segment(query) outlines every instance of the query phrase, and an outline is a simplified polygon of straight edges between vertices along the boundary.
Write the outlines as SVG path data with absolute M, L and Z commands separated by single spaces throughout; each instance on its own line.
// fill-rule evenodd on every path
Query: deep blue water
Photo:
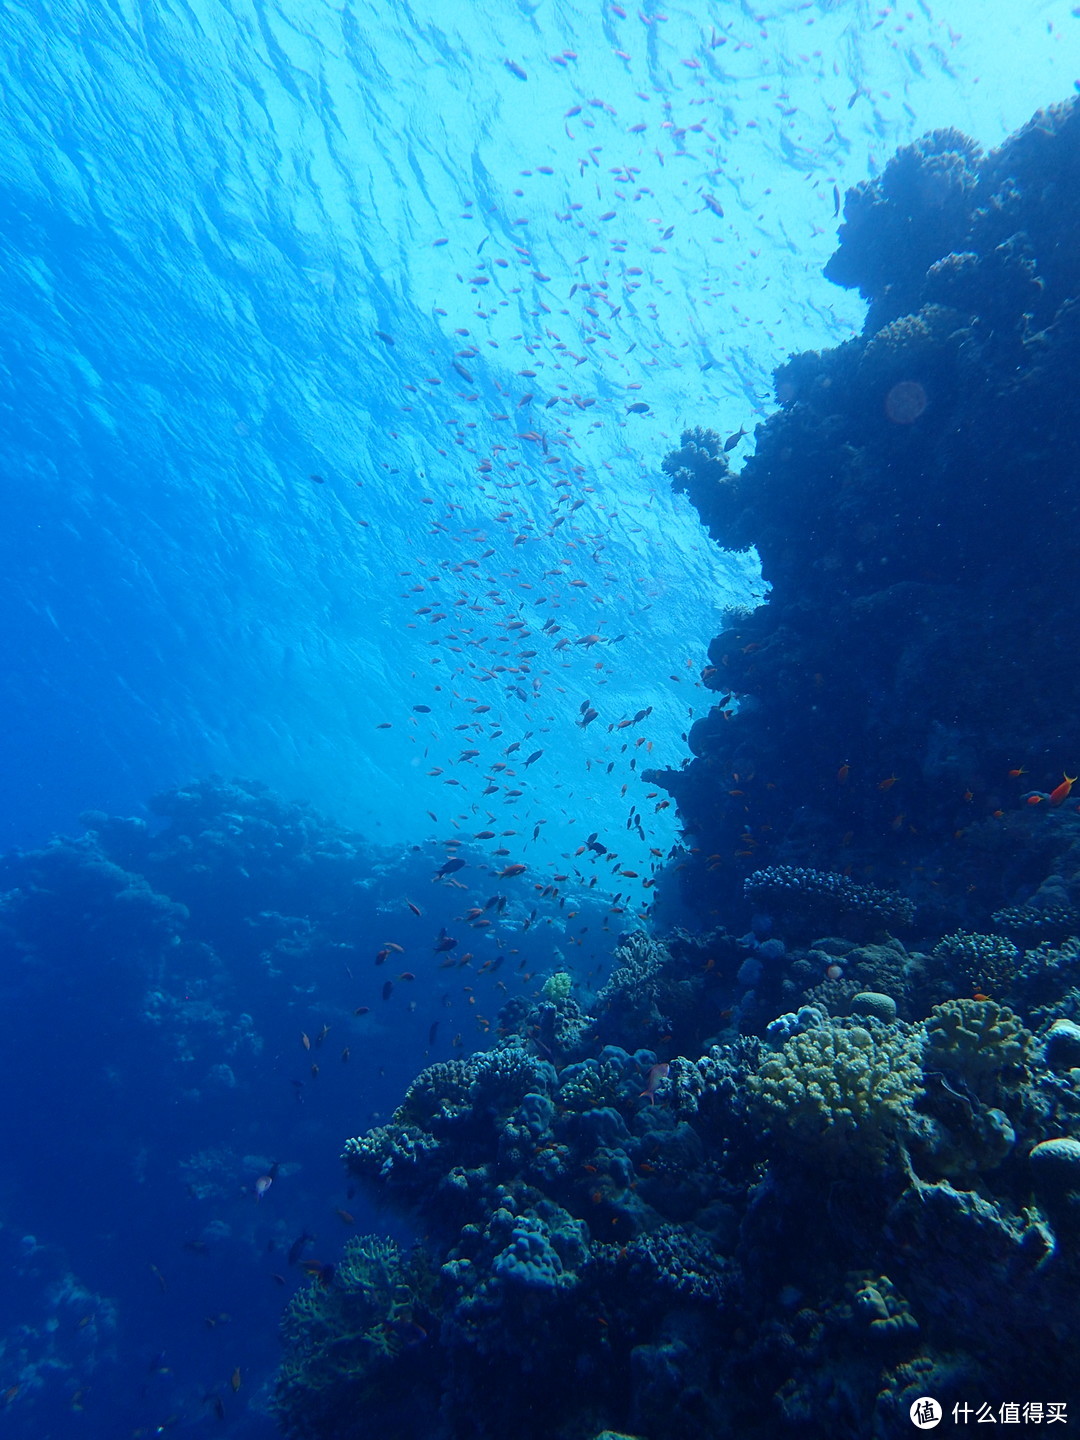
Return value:
M 175 3 L 9 5 L 0 32 L 0 301 L 1 845 L 35 850 L 94 810 L 163 826 L 150 797 L 212 773 L 247 776 L 347 827 L 349 905 L 297 868 L 246 895 L 241 861 L 198 841 L 216 885 L 162 891 L 190 909 L 174 962 L 152 974 L 138 929 L 94 930 L 109 877 L 46 871 L 12 858 L 3 890 L 36 890 L 48 941 L 33 963 L 8 946 L 1 1226 L 0 1391 L 13 1387 L 0 1426 L 20 1438 L 192 1432 L 265 1437 L 283 1294 L 303 1277 L 282 1258 L 306 1229 L 309 1254 L 330 1260 L 348 1229 L 402 1224 L 347 1193 L 337 1157 L 344 1139 L 392 1108 L 421 1064 L 483 1043 L 509 977 L 607 966 L 612 932 L 649 912 L 648 878 L 677 835 L 673 809 L 639 783 L 645 765 L 679 765 L 691 721 L 709 706 L 697 677 L 724 611 L 764 593 L 754 557 L 717 550 L 658 468 L 685 426 L 749 432 L 732 453 L 738 463 L 773 404 L 771 372 L 791 352 L 836 345 L 859 331 L 864 307 L 820 275 L 835 244 L 839 196 L 924 130 L 956 125 L 988 147 L 1073 86 L 1078 23 L 1064 0 L 1030 1 L 994 17 L 968 0 L 907 8 L 845 0 L 697 8 L 568 4 Z M 433 949 L 439 931 L 502 890 L 514 936 L 477 930 L 475 967 L 511 951 L 468 992 Z M 456 837 L 473 843 L 466 891 L 431 879 Z M 335 918 L 323 935 L 251 921 L 268 913 Z M 593 831 L 619 856 L 598 866 L 575 852 Z M 147 875 L 144 850 L 128 864 L 118 836 L 109 859 Z M 376 972 L 370 959 L 388 939 L 402 945 Z M 251 1187 L 278 1162 L 273 1187 L 257 1202 Z

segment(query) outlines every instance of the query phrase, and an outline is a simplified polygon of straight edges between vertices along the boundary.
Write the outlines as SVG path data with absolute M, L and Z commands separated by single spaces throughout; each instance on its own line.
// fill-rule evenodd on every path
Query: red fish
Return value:
M 522 863 L 514 863 L 505 867 L 497 874 L 497 878 L 502 878 L 515 876 L 524 873 L 527 867 Z
M 1063 773 L 1063 781 L 1049 794 L 1049 804 L 1054 807 L 1061 805 L 1069 795 L 1072 787 L 1078 777 L 1070 777 Z

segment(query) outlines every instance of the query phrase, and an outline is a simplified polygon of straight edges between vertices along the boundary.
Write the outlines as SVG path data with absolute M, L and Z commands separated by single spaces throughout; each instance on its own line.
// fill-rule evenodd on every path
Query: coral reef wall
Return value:
M 286 1436 L 349 1439 L 365 1426 L 435 1440 L 602 1440 L 613 1431 L 654 1440 L 878 1439 L 909 1432 L 912 1404 L 933 1395 L 955 1423 L 1066 1423 L 1080 1324 L 1080 820 L 1071 722 L 1080 696 L 1069 644 L 1080 629 L 1071 475 L 1077 461 L 1071 386 L 1080 331 L 1080 105 L 1044 113 L 989 157 L 955 132 L 938 132 L 896 155 L 879 179 L 850 191 L 831 278 L 861 290 L 871 305 L 863 335 L 830 353 L 796 356 L 776 374 L 780 410 L 758 432 L 757 454 L 736 476 L 715 433 L 689 431 L 666 467 L 721 545 L 758 549 L 771 597 L 712 641 L 703 681 L 724 697 L 690 732 L 691 762 L 651 775 L 677 799 L 688 843 L 664 877 L 655 917 L 681 916 L 671 933 L 624 935 L 613 973 L 591 998 L 560 974 L 502 1007 L 493 1050 L 429 1066 L 388 1121 L 347 1141 L 343 1159 L 354 1184 L 412 1218 L 419 1241 L 410 1254 L 366 1240 L 291 1302 L 275 1411 Z
M 779 409 L 757 432 L 757 452 L 736 475 L 713 432 L 689 430 L 664 466 L 718 543 L 738 551 L 756 546 L 771 595 L 712 640 L 703 679 L 722 699 L 689 733 L 692 763 L 651 775 L 674 795 L 695 848 L 681 876 L 690 901 L 706 912 L 736 894 L 743 876 L 771 858 L 835 868 L 872 862 L 892 882 L 914 864 L 978 888 L 974 907 L 1000 904 L 999 887 L 1043 877 L 985 864 L 988 840 L 977 832 L 1015 816 L 1030 785 L 1049 797 L 1080 749 L 1067 728 L 1080 703 L 1080 672 L 1068 656 L 1080 624 L 1075 377 L 1080 343 L 1080 106 L 1071 102 L 1044 112 L 988 156 L 956 131 L 937 131 L 897 153 L 879 178 L 848 191 L 838 248 L 825 273 L 870 302 L 863 334 L 832 351 L 796 355 L 775 372 Z M 1038 835 L 1047 821 L 1046 803 L 1019 818 Z

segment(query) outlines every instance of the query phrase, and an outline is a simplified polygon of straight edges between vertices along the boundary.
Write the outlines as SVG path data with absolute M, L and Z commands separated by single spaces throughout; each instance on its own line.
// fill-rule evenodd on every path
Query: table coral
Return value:
M 744 894 L 757 905 L 774 910 L 787 921 L 805 927 L 830 923 L 864 934 L 867 928 L 885 929 L 890 925 L 908 925 L 913 922 L 915 910 L 911 901 L 897 892 L 857 883 L 839 873 L 798 866 L 781 865 L 755 871 L 744 881 Z
M 404 1174 L 417 1169 L 425 1156 L 439 1150 L 439 1142 L 431 1135 L 417 1126 L 393 1123 L 374 1128 L 363 1135 L 346 1140 L 343 1157 L 351 1170 L 358 1175 L 377 1176 L 380 1180 L 401 1183 Z
M 1027 944 L 1042 942 L 1059 943 L 1080 932 L 1080 912 L 1070 906 L 1056 906 L 1038 907 L 1026 905 L 1005 907 L 994 912 L 992 918 L 994 923 Z

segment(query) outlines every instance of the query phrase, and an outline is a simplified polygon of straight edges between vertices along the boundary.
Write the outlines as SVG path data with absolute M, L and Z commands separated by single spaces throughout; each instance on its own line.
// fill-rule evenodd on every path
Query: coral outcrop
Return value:
M 779 1144 L 821 1163 L 828 1161 L 847 1163 L 854 1152 L 880 1153 L 912 1123 L 914 1103 L 922 1088 L 918 1061 L 911 1037 L 894 1027 L 828 1024 L 816 1027 L 787 1041 L 778 1055 L 768 1056 L 748 1080 L 756 1111 L 765 1129 Z
M 826 273 L 870 302 L 863 334 L 831 351 L 794 356 L 775 373 L 779 408 L 757 431 L 756 452 L 736 474 L 715 432 L 690 429 L 664 463 L 675 488 L 687 494 L 715 541 L 736 551 L 756 547 L 770 590 L 765 604 L 732 620 L 710 645 L 703 683 L 726 698 L 690 730 L 690 763 L 649 774 L 675 797 L 692 846 L 677 877 L 682 899 L 706 913 L 735 900 L 746 875 L 772 863 L 839 871 L 901 888 L 937 929 L 990 930 L 990 915 L 1023 904 L 1051 873 L 1064 877 L 1063 891 L 1040 902 L 1034 918 L 1077 905 L 1076 814 L 1048 799 L 1077 757 L 1067 720 L 1080 708 L 1079 672 L 1061 663 L 1060 637 L 1080 631 L 1080 531 L 1064 525 L 1080 454 L 1071 381 L 1080 347 L 1080 258 L 1074 238 L 1080 218 L 1080 108 L 1075 100 L 1043 112 L 989 155 L 954 130 L 936 131 L 899 152 L 879 176 L 848 191 L 838 249 Z

